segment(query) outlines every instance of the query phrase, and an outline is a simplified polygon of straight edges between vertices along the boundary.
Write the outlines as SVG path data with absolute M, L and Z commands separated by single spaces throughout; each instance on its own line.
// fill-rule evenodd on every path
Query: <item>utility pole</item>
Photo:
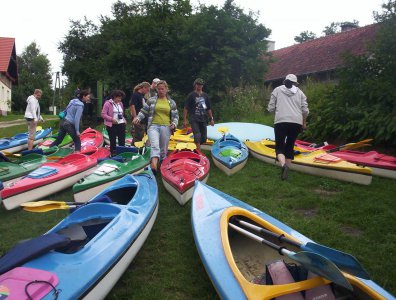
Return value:
M 55 104 L 55 99 L 57 86 L 59 89 L 59 98 L 60 96 L 60 72 L 56 72 L 55 74 L 56 74 L 54 86 L 54 91 L 52 104 L 53 114 L 56 115 Z

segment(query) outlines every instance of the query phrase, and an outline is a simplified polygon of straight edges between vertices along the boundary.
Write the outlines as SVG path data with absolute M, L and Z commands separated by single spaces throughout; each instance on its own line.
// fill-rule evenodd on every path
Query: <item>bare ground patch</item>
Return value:
M 363 233 L 363 231 L 356 228 L 350 227 L 352 226 L 342 225 L 341 227 L 341 231 L 348 235 L 352 236 L 356 236 L 357 237 L 362 235 Z
M 325 196 L 330 196 L 335 195 L 339 193 L 339 191 L 326 190 L 324 189 L 318 188 L 313 190 L 317 194 Z
M 317 214 L 317 209 L 298 209 L 295 211 L 303 216 L 308 218 L 312 218 L 316 216 Z

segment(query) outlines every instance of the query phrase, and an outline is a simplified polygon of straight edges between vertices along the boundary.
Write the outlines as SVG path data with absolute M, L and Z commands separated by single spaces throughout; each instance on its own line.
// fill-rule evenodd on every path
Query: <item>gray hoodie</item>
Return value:
M 80 100 L 76 98 L 70 101 L 66 110 L 67 112 L 65 119 L 74 125 L 76 132 L 79 133 L 79 127 L 81 118 L 84 108 L 84 103 Z
M 275 118 L 274 123 L 285 123 L 283 122 L 296 123 L 302 125 L 303 123 L 303 118 L 307 116 L 309 113 L 307 98 L 303 92 L 299 88 L 294 86 L 290 89 L 283 85 L 274 89 L 271 95 L 270 101 L 268 105 L 267 110 L 272 113 L 275 112 Z

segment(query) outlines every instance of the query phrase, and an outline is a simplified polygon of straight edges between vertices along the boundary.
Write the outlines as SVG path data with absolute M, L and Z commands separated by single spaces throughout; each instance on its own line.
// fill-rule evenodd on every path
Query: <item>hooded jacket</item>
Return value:
M 303 124 L 303 120 L 309 113 L 307 98 L 303 92 L 299 88 L 294 86 L 290 89 L 283 85 L 274 89 L 271 95 L 270 101 L 268 105 L 267 110 L 272 113 L 275 112 L 275 118 L 274 123 L 286 123 L 284 122 L 292 123 Z
M 30 119 L 34 119 L 34 121 L 43 120 L 43 119 L 40 113 L 40 107 L 39 102 L 34 95 L 32 95 L 28 97 L 26 101 L 27 103 L 27 105 L 24 117 Z
M 70 101 L 68 105 L 66 110 L 67 112 L 65 119 L 66 120 L 74 125 L 76 132 L 79 133 L 79 129 L 81 117 L 84 109 L 84 103 L 80 100 L 76 98 Z

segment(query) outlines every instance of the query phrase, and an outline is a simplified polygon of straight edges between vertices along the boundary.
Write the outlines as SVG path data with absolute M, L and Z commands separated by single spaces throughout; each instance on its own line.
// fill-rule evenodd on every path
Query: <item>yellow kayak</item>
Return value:
M 171 141 L 187 143 L 194 143 L 193 132 L 192 134 L 191 128 L 185 128 L 181 129 L 177 129 L 171 137 L 170 139 Z M 205 150 L 210 150 L 212 145 L 214 144 L 214 141 L 212 140 L 207 139 L 205 143 L 200 147 Z
M 296 154 L 291 164 L 290 169 L 313 175 L 332 178 L 364 185 L 369 185 L 372 180 L 372 172 L 371 168 L 359 166 L 341 159 L 330 154 L 323 150 L 317 150 Z M 259 159 L 272 164 L 279 164 L 276 160 L 275 145 L 274 141 L 264 140 L 256 142 L 246 141 L 245 143 L 253 156 Z

